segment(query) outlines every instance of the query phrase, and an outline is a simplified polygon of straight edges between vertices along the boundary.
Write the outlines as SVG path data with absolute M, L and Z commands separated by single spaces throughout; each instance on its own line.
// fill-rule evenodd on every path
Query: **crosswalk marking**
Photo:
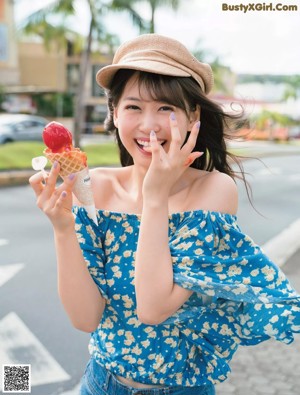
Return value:
M 12 312 L 0 320 L 0 337 L 1 341 L 0 346 L 0 364 L 31 364 L 31 385 L 33 386 L 46 384 L 69 380 L 70 376 L 65 371 L 58 363 L 18 316 L 16 313 Z
M 20 270 L 24 268 L 25 265 L 22 263 L 14 263 L 16 264 L 12 264 L 1 266 L 0 267 L 0 287 L 5 283 L 8 281 L 17 274 Z

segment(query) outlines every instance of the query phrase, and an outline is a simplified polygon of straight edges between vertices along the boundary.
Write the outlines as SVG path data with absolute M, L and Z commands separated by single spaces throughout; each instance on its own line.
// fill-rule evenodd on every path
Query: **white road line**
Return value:
M 277 235 L 262 246 L 263 250 L 270 259 L 279 266 L 283 266 L 287 261 L 300 247 L 300 218 L 294 222 Z
M 15 312 L 11 312 L 0 321 L 0 337 L 1 341 L 0 348 L 0 364 L 31 364 L 31 382 L 32 386 L 40 385 L 62 381 L 69 380 L 70 377 L 42 344 L 33 334 L 18 316 Z
M 297 174 L 293 174 L 287 176 L 289 177 L 287 177 L 289 181 L 300 181 L 300 174 L 299 173 Z
M 12 264 L 1 266 L 0 267 L 0 287 L 5 283 L 8 281 L 17 274 L 20 270 L 24 268 L 25 265 L 22 263 L 14 263 L 16 264 Z

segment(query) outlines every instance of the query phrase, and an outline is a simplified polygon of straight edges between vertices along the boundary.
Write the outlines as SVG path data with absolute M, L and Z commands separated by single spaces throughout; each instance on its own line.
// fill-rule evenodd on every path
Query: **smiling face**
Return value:
M 184 109 L 174 105 L 168 96 L 171 96 L 170 92 L 165 92 L 159 95 L 155 92 L 149 86 L 139 79 L 139 74 L 135 73 L 128 81 L 122 94 L 117 104 L 114 109 L 114 121 L 115 125 L 118 130 L 119 136 L 124 146 L 133 159 L 134 163 L 147 164 L 149 165 L 152 154 L 144 150 L 144 147 L 150 144 L 150 134 L 151 130 L 155 130 L 158 141 L 164 148 L 168 152 L 171 140 L 171 136 L 170 123 L 169 119 L 171 112 L 175 113 L 183 143 L 184 142 L 187 132 L 199 118 L 199 111 L 185 111 Z M 188 106 L 183 102 L 182 107 L 186 108 Z

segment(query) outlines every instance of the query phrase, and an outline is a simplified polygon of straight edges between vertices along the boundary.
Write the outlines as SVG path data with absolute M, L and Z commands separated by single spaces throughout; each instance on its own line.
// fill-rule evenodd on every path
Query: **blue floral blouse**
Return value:
M 174 282 L 183 287 L 194 291 L 191 297 L 175 314 L 159 325 L 145 325 L 137 319 L 134 280 L 134 266 L 141 215 L 98 210 L 98 227 L 88 216 L 83 208 L 74 206 L 73 210 L 76 220 L 76 231 L 81 248 L 90 273 L 106 301 L 106 308 L 97 330 L 92 333 L 89 348 L 90 353 L 97 361 L 115 374 L 148 384 L 196 386 L 212 383 L 216 384 L 225 380 L 230 370 L 229 363 L 238 345 L 255 345 L 272 337 L 282 342 L 289 343 L 293 342 L 293 332 L 300 332 L 300 298 L 283 273 L 238 226 L 236 216 L 214 212 L 200 210 L 173 214 L 169 216 L 169 245 L 173 262 Z

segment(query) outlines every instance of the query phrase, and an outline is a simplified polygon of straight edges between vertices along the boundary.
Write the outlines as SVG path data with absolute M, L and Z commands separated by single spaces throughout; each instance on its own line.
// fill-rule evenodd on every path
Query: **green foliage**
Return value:
M 224 75 L 231 72 L 230 68 L 226 66 L 221 62 L 220 58 L 209 50 L 204 48 L 201 40 L 197 41 L 195 51 L 194 49 L 193 54 L 199 61 L 209 63 L 212 69 L 214 77 L 214 85 L 213 89 L 219 91 L 223 91 L 221 92 L 227 93 L 228 88 L 224 82 Z
M 257 82 L 262 84 L 267 83 L 272 83 L 276 84 L 283 83 L 289 84 L 293 86 L 297 85 L 296 86 L 300 89 L 300 75 L 271 75 L 263 74 L 259 75 L 253 74 L 239 74 L 238 76 L 237 83 L 248 83 Z
M 41 115 L 47 117 L 57 117 L 55 116 L 64 117 L 73 117 L 73 95 L 69 93 L 39 93 L 31 95 L 35 103 L 37 108 L 37 112 Z
M 14 143 L 8 143 L 0 146 L 0 170 L 19 169 L 29 169 L 31 166 L 31 159 L 37 156 L 41 156 L 44 148 L 44 144 L 39 142 L 22 142 Z
M 3 112 L 4 111 L 2 107 L 2 104 L 5 100 L 5 96 L 3 87 L 0 84 L 0 112 Z
M 267 129 L 272 126 L 276 125 L 283 126 L 290 126 L 294 124 L 293 120 L 287 116 L 279 113 L 277 112 L 273 112 L 265 110 L 264 109 L 261 113 L 254 117 L 252 119 L 255 124 L 257 129 L 262 130 Z
M 31 169 L 31 161 L 33 157 L 41 156 L 45 147 L 45 145 L 41 142 L 14 142 L 0 145 L 0 170 L 27 169 Z M 90 145 L 83 148 L 87 155 L 89 167 L 104 166 L 110 165 L 115 166 L 119 164 L 119 156 L 117 147 L 115 143 L 104 143 L 106 144 Z

